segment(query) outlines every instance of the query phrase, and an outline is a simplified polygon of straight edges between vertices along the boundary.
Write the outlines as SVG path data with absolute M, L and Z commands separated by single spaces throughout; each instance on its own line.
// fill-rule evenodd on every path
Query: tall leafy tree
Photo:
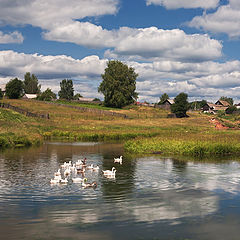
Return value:
M 21 97 L 23 93 L 23 82 L 17 78 L 10 80 L 6 85 L 6 96 L 7 96 L 11 99 L 17 99 Z
M 136 79 L 138 75 L 133 68 L 128 66 L 120 61 L 116 60 L 112 60 L 107 63 L 107 67 L 104 72 L 101 76 L 103 80 L 100 85 L 98 89 L 104 96 L 104 105 L 106 106 L 119 108 L 123 107 L 132 103 L 137 99 L 138 95 L 136 91 Z
M 60 82 L 60 86 L 61 90 L 58 92 L 59 98 L 68 100 L 72 100 L 74 95 L 74 92 L 73 83 L 71 79 L 65 79 Z
M 228 97 L 223 96 L 219 99 L 227 102 L 231 105 L 233 105 L 233 101 L 234 103 L 233 99 Z
M 30 72 L 27 72 L 24 76 L 23 86 L 25 93 L 30 94 L 36 94 L 40 93 L 40 91 L 41 85 L 38 84 L 38 80 L 36 76 L 33 73 L 32 76 Z
M 175 97 L 174 101 L 175 103 L 171 105 L 171 112 L 176 114 L 176 117 L 180 118 L 185 117 L 187 117 L 187 115 L 186 113 L 189 107 L 189 104 L 187 100 L 188 99 L 188 95 L 185 93 L 181 93 Z
M 161 104 L 166 100 L 170 98 L 169 97 L 167 93 L 165 93 L 161 95 L 160 100 L 158 104 L 160 105 Z

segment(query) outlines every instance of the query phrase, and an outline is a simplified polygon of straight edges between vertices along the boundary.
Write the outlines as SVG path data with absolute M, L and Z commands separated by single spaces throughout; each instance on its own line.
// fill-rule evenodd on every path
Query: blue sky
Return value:
M 48 86 L 57 93 L 60 89 L 59 82 L 65 78 L 71 78 L 74 82 L 75 93 L 79 92 L 85 97 L 104 97 L 96 91 L 101 81 L 101 75 L 104 71 L 107 61 L 113 59 L 118 59 L 133 67 L 139 75 L 137 82 L 137 89 L 140 101 L 156 102 L 165 91 L 171 98 L 182 92 L 188 93 L 190 100 L 205 99 L 213 102 L 222 96 L 233 97 L 237 103 L 240 99 L 239 95 L 240 85 L 240 41 L 240 0 L 112 0 L 13 0 L 0 0 L 0 84 L 4 84 L 14 77 L 22 79 L 27 71 L 36 74 L 44 91 Z

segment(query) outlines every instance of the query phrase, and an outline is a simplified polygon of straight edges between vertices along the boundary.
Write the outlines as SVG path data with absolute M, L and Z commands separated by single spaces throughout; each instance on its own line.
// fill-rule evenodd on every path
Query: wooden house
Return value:
M 219 100 L 214 104 L 217 105 L 225 107 L 229 107 L 230 105 L 231 104 L 226 101 L 222 100 Z
M 204 113 L 210 113 L 215 114 L 219 111 L 227 111 L 225 110 L 229 107 L 228 106 L 224 106 L 219 104 L 207 103 L 202 107 L 204 108 L 202 108 Z
M 37 98 L 37 94 L 23 94 L 25 95 L 21 98 L 26 99 L 36 99 Z
M 165 100 L 161 105 L 160 103 L 159 107 L 164 109 L 169 110 L 171 109 L 171 105 L 174 104 L 174 100 L 172 99 L 169 99 Z

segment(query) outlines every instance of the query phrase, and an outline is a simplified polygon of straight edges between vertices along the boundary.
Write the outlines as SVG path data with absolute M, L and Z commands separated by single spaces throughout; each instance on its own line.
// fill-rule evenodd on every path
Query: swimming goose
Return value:
M 69 183 L 68 182 L 67 178 L 63 179 L 62 180 L 61 178 L 60 183 L 65 184 Z
M 52 184 L 56 184 L 60 182 L 60 180 L 58 179 L 51 179 L 50 182 Z
M 102 170 L 104 176 L 109 177 L 115 177 L 116 170 L 115 167 L 112 167 L 112 170 Z
M 89 187 L 96 188 L 97 186 L 97 182 L 95 181 L 91 183 L 85 183 L 85 181 L 82 182 L 82 187 L 85 188 L 91 188 Z
M 95 167 L 93 167 L 93 171 L 98 171 L 99 170 L 99 166 L 98 165 Z
M 79 177 L 75 178 L 72 178 L 73 183 L 80 183 L 84 181 L 85 180 Z
M 91 164 L 91 165 L 86 167 L 87 169 L 92 170 L 93 168 L 93 164 Z
M 59 168 L 58 171 L 54 173 L 54 176 L 61 176 L 61 173 Z
M 122 164 L 122 156 L 118 157 L 120 158 L 114 158 L 114 163 L 118 163 Z

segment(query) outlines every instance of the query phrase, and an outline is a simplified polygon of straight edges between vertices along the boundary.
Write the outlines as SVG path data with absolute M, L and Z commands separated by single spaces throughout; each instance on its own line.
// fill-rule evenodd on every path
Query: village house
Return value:
M 0 84 L 0 88 L 3 94 L 4 95 L 5 95 L 6 89 L 6 84 Z
M 25 99 L 36 99 L 37 98 L 37 94 L 24 94 L 22 98 Z
M 158 105 L 158 107 L 163 109 L 170 110 L 171 109 L 171 105 L 174 104 L 174 100 L 172 99 L 169 99 L 165 100 L 162 104 Z
M 212 103 L 206 103 L 203 107 L 202 109 L 204 113 L 210 113 L 215 114 L 219 111 L 226 111 L 230 105 L 227 101 L 219 100 L 214 104 Z
M 226 101 L 222 100 L 218 100 L 215 104 L 216 105 L 225 107 L 229 107 L 230 105 L 230 103 Z

